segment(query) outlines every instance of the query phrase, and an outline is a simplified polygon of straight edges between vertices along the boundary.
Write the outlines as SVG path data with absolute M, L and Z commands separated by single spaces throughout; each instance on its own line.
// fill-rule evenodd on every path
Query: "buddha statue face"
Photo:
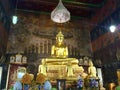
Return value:
M 44 58 L 42 61 L 42 65 L 45 65 L 46 64 Z
M 59 44 L 62 44 L 64 39 L 64 36 L 61 31 L 57 34 L 56 38 L 56 42 Z
M 91 59 L 89 62 L 89 66 L 93 66 L 93 63 Z

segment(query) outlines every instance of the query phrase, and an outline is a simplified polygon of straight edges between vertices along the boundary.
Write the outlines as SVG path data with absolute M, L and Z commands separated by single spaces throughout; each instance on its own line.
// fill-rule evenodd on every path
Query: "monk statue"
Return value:
M 45 59 L 42 59 L 42 64 L 40 66 L 39 64 L 38 73 L 41 73 L 45 75 L 46 77 L 47 75 L 46 70 L 47 72 L 47 67 L 45 61 Z
M 90 60 L 89 63 L 88 71 L 89 77 L 96 77 L 96 69 L 94 65 L 93 64 L 92 60 Z
M 52 46 L 51 51 L 51 56 L 57 58 L 67 58 L 68 56 L 68 50 L 67 46 L 64 45 L 64 36 L 61 31 L 56 35 L 56 44 Z

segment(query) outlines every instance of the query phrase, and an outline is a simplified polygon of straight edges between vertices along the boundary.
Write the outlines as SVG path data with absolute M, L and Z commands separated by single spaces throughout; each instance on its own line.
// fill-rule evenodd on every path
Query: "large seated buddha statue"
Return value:
M 44 70 L 47 76 L 51 79 L 51 78 L 55 78 L 55 77 L 57 78 L 64 77 L 68 76 L 66 77 L 71 77 L 75 76 L 74 71 L 76 70 L 74 69 L 79 67 L 78 64 L 78 59 L 74 58 L 68 58 L 68 48 L 64 43 L 64 36 L 60 30 L 56 36 L 56 42 L 53 46 L 52 44 L 51 51 L 51 57 L 44 58 L 43 57 L 42 62 L 44 62 L 46 67 L 45 66 Z M 42 73 L 40 70 L 39 68 L 38 73 L 40 72 Z M 41 66 L 45 65 L 42 63 L 43 64 L 39 66 Z
M 55 45 L 52 45 L 51 50 L 51 57 L 47 58 L 46 59 L 46 64 L 52 64 L 50 63 L 55 64 L 60 64 L 58 65 L 62 64 L 65 64 L 66 66 L 68 62 L 71 62 L 71 64 L 78 64 L 78 60 L 75 58 L 68 58 L 68 48 L 64 43 L 64 36 L 60 30 L 56 36 L 56 41 Z

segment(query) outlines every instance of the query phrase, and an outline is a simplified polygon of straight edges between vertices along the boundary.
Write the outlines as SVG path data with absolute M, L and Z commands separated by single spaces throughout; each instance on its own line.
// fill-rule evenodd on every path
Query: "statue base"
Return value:
M 75 58 L 44 58 L 43 57 L 42 62 L 44 62 L 46 66 L 47 71 L 46 69 L 47 76 L 50 80 L 63 79 L 64 78 L 65 79 L 70 78 L 68 79 L 72 78 L 71 79 L 79 77 L 78 76 L 77 77 L 79 68 L 78 64 L 78 60 Z

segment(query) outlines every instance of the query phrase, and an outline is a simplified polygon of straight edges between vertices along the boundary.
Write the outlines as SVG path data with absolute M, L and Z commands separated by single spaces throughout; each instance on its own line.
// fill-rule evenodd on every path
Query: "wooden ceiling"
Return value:
M 94 16 L 97 11 L 103 7 L 107 0 L 62 0 L 62 1 L 64 5 L 70 12 L 72 17 L 80 18 L 84 18 L 89 19 Z M 59 1 L 60 0 L 12 0 L 14 1 L 14 5 L 16 5 L 15 8 L 19 10 L 24 10 L 32 12 L 43 12 L 47 14 L 50 14 L 52 10 L 56 7 Z

